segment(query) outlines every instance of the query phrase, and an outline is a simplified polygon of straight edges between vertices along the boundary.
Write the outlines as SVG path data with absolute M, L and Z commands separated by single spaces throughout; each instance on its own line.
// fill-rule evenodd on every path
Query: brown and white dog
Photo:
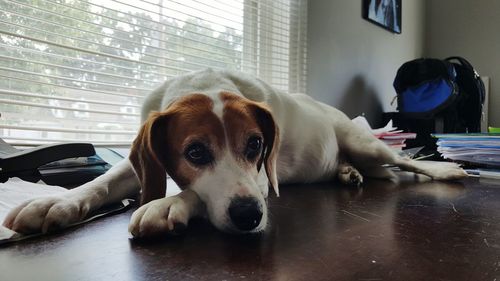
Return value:
M 102 206 L 141 192 L 141 207 L 132 214 L 129 230 L 133 236 L 138 237 L 174 232 L 178 226 L 186 226 L 192 216 L 206 215 L 219 230 L 239 233 L 263 231 L 266 227 L 268 214 L 266 200 L 270 186 L 278 196 L 278 183 L 302 183 L 331 180 L 337 177 L 343 183 L 357 185 L 362 183 L 363 177 L 394 178 L 394 174 L 381 165 L 389 164 L 439 180 L 458 179 L 468 176 L 458 165 L 452 163 L 415 161 L 400 157 L 368 132 L 360 128 L 341 112 L 306 95 L 282 93 L 260 80 L 240 73 L 208 69 L 171 79 L 147 97 L 143 105 L 142 126 L 132 148 L 129 159 L 123 161 L 102 176 L 61 196 L 36 199 L 25 203 L 11 211 L 3 223 L 7 227 L 22 233 L 45 232 L 54 228 L 59 228 L 83 219 L 89 212 Z M 165 197 L 166 173 L 183 189 L 177 196 Z

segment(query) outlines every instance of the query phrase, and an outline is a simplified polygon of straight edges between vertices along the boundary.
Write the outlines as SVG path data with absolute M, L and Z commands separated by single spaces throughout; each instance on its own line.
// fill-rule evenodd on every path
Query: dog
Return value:
M 341 183 L 357 186 L 362 185 L 364 177 L 394 179 L 396 175 L 383 165 L 387 164 L 399 167 L 403 170 L 426 175 L 435 180 L 453 180 L 468 176 L 457 164 L 445 162 L 417 161 L 401 157 L 369 132 L 357 126 L 343 112 L 303 94 L 290 94 L 279 91 L 259 79 L 237 72 L 207 69 L 170 79 L 145 99 L 141 116 L 142 126 L 132 146 L 129 158 L 116 165 L 105 174 L 60 196 L 45 197 L 26 202 L 12 210 L 3 222 L 4 226 L 21 233 L 47 232 L 84 219 L 89 212 L 127 197 L 141 194 L 141 205 L 132 215 L 128 231 L 135 237 L 145 237 L 177 232 L 187 226 L 189 219 L 195 216 L 206 216 L 215 227 L 225 232 L 236 233 L 254 233 L 264 231 L 268 223 L 267 197 L 270 188 L 279 196 L 278 184 L 320 182 L 337 178 Z M 166 197 L 166 173 L 176 182 L 182 191 L 174 196 Z

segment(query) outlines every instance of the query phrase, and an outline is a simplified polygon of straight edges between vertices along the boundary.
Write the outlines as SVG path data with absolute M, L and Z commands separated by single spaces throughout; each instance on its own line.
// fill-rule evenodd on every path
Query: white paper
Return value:
M 357 116 L 356 118 L 352 119 L 353 122 L 362 128 L 370 131 L 375 135 L 392 132 L 398 128 L 394 127 L 393 128 L 393 123 L 390 119 L 387 124 L 384 127 L 376 129 L 372 129 L 368 122 L 364 116 Z

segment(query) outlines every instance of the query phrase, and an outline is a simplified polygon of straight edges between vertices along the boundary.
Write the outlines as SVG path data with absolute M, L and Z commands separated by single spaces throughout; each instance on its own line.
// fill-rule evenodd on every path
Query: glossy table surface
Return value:
M 132 210 L 59 233 L 16 243 L 0 248 L 0 280 L 216 280 L 500 280 L 500 182 L 468 179 L 460 182 L 446 183 L 438 182 L 416 183 L 409 179 L 398 184 L 386 181 L 368 180 L 359 191 L 333 183 L 281 186 L 281 198 L 270 198 L 271 225 L 264 234 L 257 236 L 232 236 L 218 232 L 206 221 L 199 219 L 191 222 L 184 236 L 168 237 L 153 241 L 137 241 L 130 239 L 127 227 Z

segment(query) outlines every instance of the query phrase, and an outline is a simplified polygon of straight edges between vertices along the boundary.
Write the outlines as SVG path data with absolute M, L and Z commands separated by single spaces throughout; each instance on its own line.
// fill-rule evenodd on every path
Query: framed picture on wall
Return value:
M 401 0 L 363 0 L 362 11 L 363 18 L 394 33 L 400 34 L 402 29 L 401 24 L 401 13 L 402 5 Z

